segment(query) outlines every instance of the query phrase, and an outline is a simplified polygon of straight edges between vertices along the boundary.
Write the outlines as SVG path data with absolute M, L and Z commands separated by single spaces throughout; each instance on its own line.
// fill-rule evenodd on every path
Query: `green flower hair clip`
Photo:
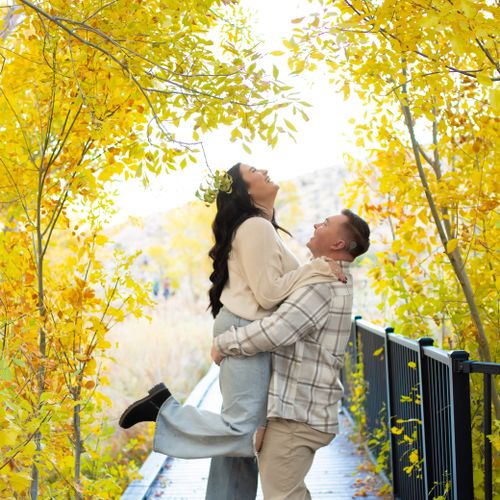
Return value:
M 210 171 L 206 180 L 205 179 L 206 186 L 202 183 L 196 193 L 196 197 L 202 201 L 208 206 L 215 201 L 219 191 L 223 191 L 227 193 L 231 193 L 232 185 L 232 178 L 226 171 L 216 170 L 214 174 Z

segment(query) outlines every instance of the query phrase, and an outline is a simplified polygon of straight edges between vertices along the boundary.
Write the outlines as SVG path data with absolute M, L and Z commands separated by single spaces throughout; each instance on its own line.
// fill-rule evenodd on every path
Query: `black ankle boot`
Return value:
M 172 394 L 162 382 L 149 390 L 149 395 L 135 402 L 124 411 L 119 422 L 120 427 L 127 429 L 140 422 L 152 421 L 156 421 L 160 407 Z

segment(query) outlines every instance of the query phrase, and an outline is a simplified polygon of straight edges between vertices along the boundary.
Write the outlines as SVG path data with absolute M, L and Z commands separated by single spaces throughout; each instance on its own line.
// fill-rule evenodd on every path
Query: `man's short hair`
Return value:
M 368 224 L 360 217 L 348 209 L 344 209 L 340 212 L 349 219 L 343 225 L 348 237 L 347 246 L 347 250 L 351 256 L 355 258 L 367 251 L 370 245 L 370 230 Z

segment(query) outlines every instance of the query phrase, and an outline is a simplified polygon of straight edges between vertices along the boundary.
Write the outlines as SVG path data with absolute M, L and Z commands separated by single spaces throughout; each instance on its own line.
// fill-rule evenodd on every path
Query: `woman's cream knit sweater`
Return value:
M 297 259 L 281 239 L 275 229 L 269 221 L 262 217 L 251 217 L 243 222 L 237 230 L 232 243 L 232 247 L 228 261 L 229 278 L 221 295 L 221 303 L 234 314 L 248 320 L 256 320 L 267 316 L 288 296 L 298 288 L 315 283 L 337 280 L 325 258 L 312 259 L 309 263 L 301 266 Z

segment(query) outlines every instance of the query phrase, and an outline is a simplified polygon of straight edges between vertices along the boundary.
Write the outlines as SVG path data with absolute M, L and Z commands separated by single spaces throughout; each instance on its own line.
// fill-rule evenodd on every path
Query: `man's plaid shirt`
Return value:
M 229 355 L 251 356 L 263 351 L 273 351 L 272 358 L 273 367 L 268 399 L 268 417 L 277 417 L 306 423 L 319 431 L 338 434 L 338 403 L 344 391 L 339 375 L 350 334 L 352 306 L 352 279 L 347 262 L 341 262 L 341 267 L 348 278 L 347 285 L 338 281 L 309 285 L 299 289 L 290 295 L 272 315 L 243 327 L 233 328 L 215 338 L 215 345 L 220 352 Z

